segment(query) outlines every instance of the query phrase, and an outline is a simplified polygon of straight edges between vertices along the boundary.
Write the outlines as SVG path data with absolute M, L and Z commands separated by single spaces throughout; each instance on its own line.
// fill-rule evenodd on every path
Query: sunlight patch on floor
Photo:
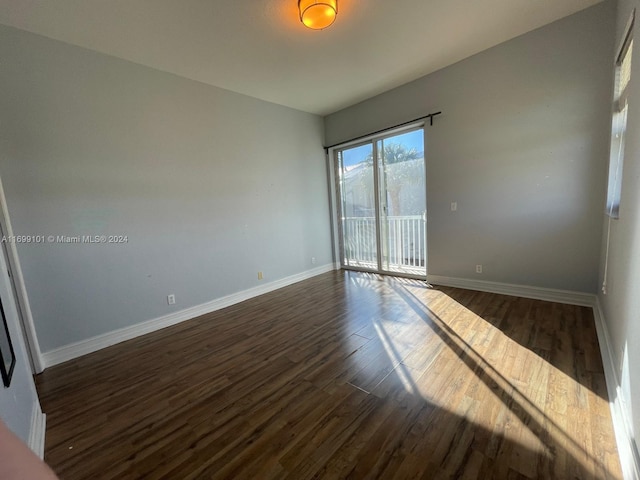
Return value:
M 412 292 L 412 285 L 402 285 L 398 282 L 393 285 L 394 292 L 407 304 L 403 306 L 408 313 L 401 317 L 391 315 L 391 320 L 381 317 L 373 319 L 373 327 L 391 362 L 397 365 L 390 375 L 395 375 L 408 394 L 416 396 L 524 447 L 512 462 L 517 471 L 536 476 L 535 457 L 541 455 L 551 458 L 555 453 L 548 448 L 550 442 L 560 445 L 573 457 L 587 468 L 595 462 L 603 469 L 602 459 L 595 459 L 586 453 L 592 449 L 580 433 L 584 425 L 576 425 L 575 420 L 568 420 L 568 409 L 577 408 L 588 409 L 590 403 L 607 404 L 604 400 L 544 358 L 512 339 L 491 323 L 440 291 L 426 290 L 420 285 L 420 298 Z M 433 351 L 433 358 L 416 359 L 415 351 L 422 348 Z M 530 458 L 522 458 L 522 451 L 530 452 Z M 474 380 L 469 381 L 471 370 Z

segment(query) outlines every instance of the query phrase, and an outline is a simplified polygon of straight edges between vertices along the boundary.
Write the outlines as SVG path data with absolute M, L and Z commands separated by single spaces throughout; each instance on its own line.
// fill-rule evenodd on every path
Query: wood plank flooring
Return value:
M 176 326 L 141 337 L 49 369 L 37 377 L 37 386 L 47 419 L 46 460 L 62 479 L 333 479 L 352 478 L 415 479 L 621 479 L 621 475 L 592 313 L 589 308 L 449 288 L 429 287 L 423 282 L 338 270 L 320 276 Z

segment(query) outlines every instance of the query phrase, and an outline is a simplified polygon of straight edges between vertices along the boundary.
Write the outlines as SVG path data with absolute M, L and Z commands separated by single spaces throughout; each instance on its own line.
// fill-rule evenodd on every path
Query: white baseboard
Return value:
M 595 303 L 597 297 L 593 294 L 563 290 L 545 288 L 488 281 L 467 279 L 434 275 L 427 275 L 428 282 L 432 284 L 486 292 L 522 297 L 555 302 L 574 305 L 587 306 L 592 307 Z
M 49 367 L 113 345 L 202 315 L 227 307 L 252 298 L 316 276 L 336 269 L 332 263 L 294 275 L 219 298 L 215 300 L 191 307 L 160 317 L 100 335 L 43 353 L 44 367 Z
M 28 440 L 28 446 L 40 459 L 44 459 L 45 434 L 46 428 L 46 416 L 42 411 L 39 402 L 35 401 L 32 409 L 31 422 Z
M 599 298 L 596 298 L 596 302 L 593 308 L 596 328 L 603 364 L 612 418 L 618 451 L 623 473 L 624 480 L 640 480 L 640 456 L 634 439 L 629 427 L 631 423 L 626 409 L 622 403 L 621 389 L 616 367 L 616 362 L 611 345 L 609 332 Z

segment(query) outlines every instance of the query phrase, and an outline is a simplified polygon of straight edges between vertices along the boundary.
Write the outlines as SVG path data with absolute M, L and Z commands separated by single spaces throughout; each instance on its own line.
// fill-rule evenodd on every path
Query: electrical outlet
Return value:
M 451 202 L 451 211 L 457 211 L 457 202 Z
M 257 276 L 258 280 L 262 280 L 263 278 L 263 272 L 259 271 L 257 274 Z
M 311 262 L 312 264 L 316 264 L 316 257 L 311 257 Z
M 176 302 L 175 294 L 169 294 L 167 297 L 167 303 L 170 305 L 174 305 Z
M 483 266 L 479 264 L 480 265 L 476 265 L 476 273 L 482 273 L 483 269 Z

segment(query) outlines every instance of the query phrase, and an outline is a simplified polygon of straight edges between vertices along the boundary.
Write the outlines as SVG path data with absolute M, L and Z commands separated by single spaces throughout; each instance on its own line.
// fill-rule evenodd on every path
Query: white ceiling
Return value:
M 298 21 L 297 0 L 0 0 L 0 23 L 12 26 L 216 86 L 316 114 L 328 114 L 439 69 L 512 38 L 595 4 L 602 0 L 339 0 L 339 12 L 335 24 L 325 31 L 310 31 Z

